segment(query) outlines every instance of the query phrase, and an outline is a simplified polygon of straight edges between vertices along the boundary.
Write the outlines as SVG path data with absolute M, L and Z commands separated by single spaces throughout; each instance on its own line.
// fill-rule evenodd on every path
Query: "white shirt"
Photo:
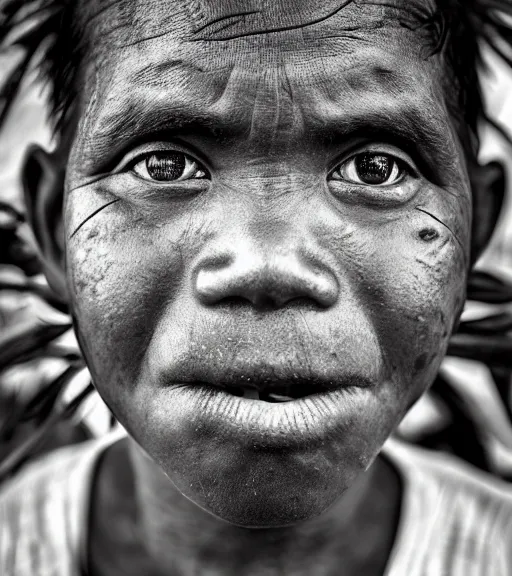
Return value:
M 394 466 L 402 478 L 403 494 L 397 535 L 384 576 L 510 576 L 512 572 L 511 526 L 512 520 L 512 486 L 472 467 L 451 456 L 425 450 L 391 439 L 383 447 L 383 454 Z M 58 450 L 29 465 L 3 487 L 0 493 L 0 575 L 5 576 L 79 576 L 83 574 L 92 483 L 97 463 L 104 450 L 120 437 L 118 433 L 98 440 Z

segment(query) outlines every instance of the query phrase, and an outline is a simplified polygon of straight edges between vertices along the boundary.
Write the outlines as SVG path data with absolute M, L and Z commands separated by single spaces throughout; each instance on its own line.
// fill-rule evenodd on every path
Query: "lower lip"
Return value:
M 199 426 L 204 432 L 249 442 L 254 447 L 310 446 L 313 441 L 323 442 L 326 437 L 346 429 L 364 406 L 375 399 L 369 388 L 350 386 L 307 396 L 287 402 L 275 403 L 235 396 L 220 388 L 205 385 L 175 384 L 166 389 L 172 396 L 171 402 L 179 415 L 197 431 Z

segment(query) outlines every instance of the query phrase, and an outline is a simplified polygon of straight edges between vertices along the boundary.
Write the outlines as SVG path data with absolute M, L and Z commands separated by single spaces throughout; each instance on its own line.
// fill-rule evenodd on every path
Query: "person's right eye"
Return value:
M 162 150 L 149 152 L 140 155 L 131 162 L 128 168 L 139 177 L 148 181 L 165 183 L 166 182 L 177 182 L 194 179 L 203 179 L 207 177 L 207 171 L 200 164 L 200 163 L 186 153 L 176 150 Z

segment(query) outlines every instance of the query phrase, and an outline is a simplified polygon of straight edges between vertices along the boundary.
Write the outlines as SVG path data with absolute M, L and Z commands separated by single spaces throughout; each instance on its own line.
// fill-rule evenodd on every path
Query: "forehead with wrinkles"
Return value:
M 285 63 L 309 67 L 315 60 L 325 62 L 332 56 L 337 57 L 336 67 L 340 65 L 339 56 L 343 57 L 343 67 L 379 64 L 385 69 L 387 61 L 401 62 L 413 59 L 416 66 L 426 61 L 426 41 L 423 34 L 413 30 L 419 15 L 426 16 L 435 9 L 429 8 L 430 0 L 421 0 L 421 10 L 412 0 L 324 0 L 318 3 L 307 0 L 92 0 L 82 1 L 80 13 L 88 44 L 88 57 L 110 82 L 116 70 L 122 71 L 121 77 L 129 78 L 131 66 L 137 66 L 139 80 L 146 62 L 152 70 L 150 76 L 157 77 L 166 71 L 168 61 L 175 63 L 179 60 L 204 72 L 212 72 L 237 66 L 263 68 Z
M 314 26 L 319 25 L 322 30 L 355 29 L 364 29 L 369 26 L 385 26 L 397 21 L 405 22 L 418 17 L 432 15 L 436 7 L 434 0 L 322 0 L 318 2 L 306 0 L 127 0 L 82 0 L 80 7 L 83 22 L 94 27 L 99 36 L 114 33 L 121 43 L 168 32 L 178 33 L 181 38 L 194 41 L 206 40 L 219 41 L 243 37 L 249 37 L 273 32 L 302 29 L 306 33 Z M 135 34 L 132 28 L 135 23 L 138 30 Z M 158 31 L 154 28 L 158 22 Z
M 355 40 L 385 44 L 385 38 L 393 30 L 406 39 L 404 24 L 414 22 L 419 15 L 426 16 L 436 8 L 431 0 L 389 0 L 323 0 L 317 3 L 306 0 L 124 0 L 95 0 L 86 2 L 82 0 L 81 17 L 96 56 L 111 54 L 114 48 L 121 49 L 163 39 L 168 42 L 188 45 L 191 53 L 197 50 L 197 45 L 206 50 L 210 58 L 215 54 L 225 63 L 227 58 L 246 57 L 251 50 L 273 46 L 276 52 L 294 51 L 301 53 L 328 46 L 328 40 Z M 418 33 L 412 40 L 413 48 L 418 49 Z M 229 40 L 244 40 L 234 46 Z M 388 33 L 377 34 L 377 29 Z
M 412 118 L 426 131 L 424 141 L 431 143 L 437 136 L 431 126 L 450 137 L 451 129 L 446 129 L 446 109 L 442 87 L 444 74 L 438 58 L 426 58 L 427 40 L 411 24 L 418 15 L 419 5 L 409 0 L 325 0 L 321 2 L 306 0 L 169 0 L 116 0 L 108 3 L 83 0 L 81 12 L 89 47 L 85 62 L 87 82 L 83 94 L 85 111 L 82 115 L 83 146 L 94 137 L 96 151 L 112 147 L 113 127 L 130 128 L 136 134 L 138 120 L 144 115 L 145 131 L 153 113 L 155 122 L 170 120 L 164 109 L 188 110 L 190 116 L 206 115 L 204 121 L 217 122 L 220 129 L 247 131 L 257 121 L 260 126 L 272 124 L 273 134 L 258 132 L 260 143 L 279 133 L 290 141 L 292 124 L 300 122 L 328 125 L 343 110 L 346 117 L 365 116 L 370 121 L 378 103 L 380 116 Z M 437 142 L 435 147 L 453 153 L 453 142 Z M 422 0 L 421 14 L 426 15 L 435 8 Z M 81 148 L 82 166 L 87 164 L 87 152 Z M 277 109 L 280 118 L 271 116 Z

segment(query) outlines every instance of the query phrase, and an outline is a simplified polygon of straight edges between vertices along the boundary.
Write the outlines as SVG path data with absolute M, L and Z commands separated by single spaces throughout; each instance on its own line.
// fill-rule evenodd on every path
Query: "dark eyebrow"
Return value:
M 418 94 L 413 90 L 408 91 L 404 86 L 402 90 L 396 90 L 396 76 L 390 72 L 389 77 L 381 76 L 377 84 L 370 89 L 356 89 L 359 96 L 324 107 L 320 113 L 313 116 L 311 125 L 307 127 L 314 140 L 330 143 L 345 142 L 351 139 L 380 141 L 397 146 L 409 154 L 426 177 L 434 183 L 441 185 L 444 179 L 440 169 L 453 176 L 456 167 L 453 160 L 459 156 L 458 145 L 460 138 L 443 101 L 437 100 L 430 94 Z
M 429 91 L 418 94 L 403 77 L 391 68 L 380 66 L 368 67 L 364 72 L 354 68 L 354 75 L 349 78 L 352 97 L 338 102 L 327 94 L 313 95 L 314 105 L 303 111 L 307 116 L 306 127 L 308 136 L 319 142 L 360 138 L 379 139 L 414 152 L 416 163 L 423 159 L 423 166 L 417 166 L 434 182 L 438 166 L 453 168 L 453 159 L 457 154 L 456 131 L 442 102 L 437 101 Z M 233 101 L 225 105 L 221 101 L 186 93 L 170 91 L 166 99 L 161 99 L 162 87 L 157 83 L 154 88 L 145 82 L 137 83 L 132 90 L 125 90 L 116 98 L 110 97 L 91 127 L 94 131 L 88 139 L 92 158 L 87 151 L 84 157 L 84 167 L 87 171 L 89 162 L 94 172 L 98 172 L 98 158 L 105 158 L 104 170 L 121 160 L 121 156 L 133 147 L 155 139 L 165 140 L 189 134 L 212 141 L 230 141 L 249 132 L 249 126 L 242 106 Z M 183 63 L 177 59 L 173 65 L 182 67 Z M 145 89 L 138 91 L 141 84 Z M 146 68 L 151 73 L 152 66 Z
M 440 166 L 450 168 L 453 164 L 453 159 L 457 152 L 454 139 L 455 133 L 454 127 L 443 119 L 434 120 L 433 115 L 426 115 L 422 110 L 403 102 L 398 106 L 388 106 L 381 104 L 379 109 L 367 110 L 360 114 L 333 113 L 320 124 L 311 127 L 311 131 L 317 140 L 331 143 L 348 141 L 355 136 L 359 139 L 385 142 L 401 148 L 409 154 L 427 178 L 438 185 L 442 183 L 437 170 Z
M 114 103 L 110 103 L 107 109 L 102 111 L 94 125 L 93 131 L 87 139 L 88 146 L 93 152 L 94 158 L 89 158 L 89 153 L 85 153 L 85 167 L 87 171 L 89 162 L 97 169 L 97 157 L 105 157 L 105 164 L 117 163 L 119 157 L 129 149 L 159 137 L 163 140 L 188 132 L 198 136 L 217 139 L 232 138 L 243 130 L 243 125 L 236 126 L 227 112 L 214 113 L 206 107 L 201 108 L 189 101 L 157 103 L 151 97 L 146 100 L 129 96 L 125 100 L 120 99 Z M 102 170 L 107 168 L 102 166 Z

